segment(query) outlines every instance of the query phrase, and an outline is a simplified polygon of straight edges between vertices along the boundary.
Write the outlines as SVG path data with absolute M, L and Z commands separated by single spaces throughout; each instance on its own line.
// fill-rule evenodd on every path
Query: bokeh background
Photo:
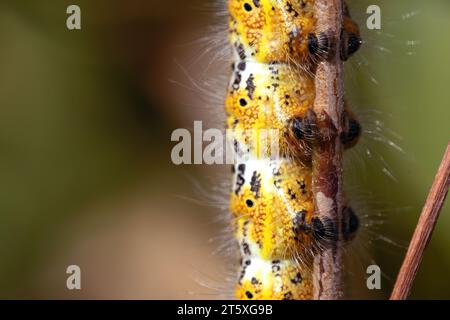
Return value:
M 224 205 L 227 190 L 221 190 L 223 175 L 229 168 L 198 166 L 175 166 L 170 162 L 171 132 L 178 127 L 192 129 L 194 119 L 216 124 L 221 105 L 211 104 L 209 110 L 200 106 L 202 84 L 209 87 L 208 77 L 225 69 L 209 65 L 212 53 L 203 55 L 207 41 L 196 41 L 211 32 L 205 25 L 220 23 L 209 0 L 53 1 L 34 1 L 0 0 L 0 240 L 0 298 L 65 299 L 142 299 L 221 298 L 231 293 L 232 259 L 217 249 L 224 245 L 223 240 L 209 241 L 221 234 L 225 212 L 210 203 Z M 353 193 L 369 226 L 349 249 L 348 284 L 350 298 L 388 298 L 408 242 L 450 136 L 450 91 L 447 87 L 450 70 L 450 4 L 447 0 L 348 1 L 353 15 L 362 27 L 366 45 L 347 66 L 347 95 L 351 104 L 374 131 L 349 157 L 347 168 L 349 198 Z M 448 202 L 442 213 L 413 289 L 412 299 L 450 299 L 450 215 Z M 364 270 L 372 261 L 380 266 L 384 274 L 381 292 L 369 292 L 365 287 Z M 364 29 L 366 7 L 371 4 L 380 4 L 383 24 L 381 33 Z M 82 9 L 82 31 L 69 31 L 66 27 L 66 7 L 77 3 Z M 82 272 L 82 291 L 66 290 L 66 267 L 73 264 L 80 265 Z M 403 153 L 385 142 L 376 129 L 383 126 L 381 135 L 401 146 Z M 219 97 L 224 89 L 217 87 Z

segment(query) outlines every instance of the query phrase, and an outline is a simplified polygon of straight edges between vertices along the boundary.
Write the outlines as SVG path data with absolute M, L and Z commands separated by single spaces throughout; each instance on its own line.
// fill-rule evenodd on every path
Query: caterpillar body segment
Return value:
M 311 151 L 327 137 L 319 128 L 313 108 L 315 97 L 314 71 L 318 61 L 325 58 L 331 41 L 316 23 L 314 15 L 314 0 L 229 0 L 229 22 L 230 42 L 234 49 L 233 71 L 226 98 L 227 128 L 231 129 L 237 160 L 234 169 L 234 179 L 230 204 L 236 238 L 240 247 L 241 263 L 236 295 L 238 299 L 313 299 L 312 262 L 315 254 L 330 242 L 338 238 L 337 229 L 343 230 L 345 240 L 351 240 L 356 232 L 359 222 L 351 207 L 346 207 L 343 212 L 342 226 L 335 226 L 332 221 L 316 216 L 312 189 L 312 170 Z M 358 49 L 361 42 L 357 25 L 351 19 L 347 8 L 344 12 L 344 33 L 340 54 L 344 61 Z M 335 130 L 334 134 L 339 134 L 344 147 L 348 148 L 357 143 L 361 128 L 347 107 L 342 120 L 343 131 L 339 132 L 330 124 L 327 130 Z M 273 139 L 277 147 L 278 156 L 273 158 Z
M 235 176 L 235 184 L 237 188 L 231 196 L 231 210 L 234 217 L 236 234 L 241 250 L 242 261 L 239 281 L 236 294 L 238 298 L 251 299 L 310 299 L 312 285 L 311 272 L 308 268 L 311 257 L 304 249 L 311 244 L 311 233 L 300 232 L 302 225 L 311 225 L 313 209 L 312 195 L 310 187 L 311 179 L 310 173 L 295 165 L 291 161 L 283 160 L 274 161 L 266 160 L 251 160 L 237 165 Z
M 288 63 L 306 69 L 314 66 L 315 56 L 325 56 L 333 39 L 328 38 L 326 31 L 322 29 L 314 15 L 314 0 L 228 0 L 230 42 L 234 47 L 237 60 L 255 61 L 262 63 Z M 362 43 L 358 26 L 351 18 L 347 5 L 345 5 L 343 26 L 344 40 L 341 44 L 341 55 L 345 61 L 358 50 Z
M 308 110 L 312 108 L 315 99 L 313 78 L 301 70 L 286 64 L 265 64 L 253 62 L 240 61 L 235 64 L 226 102 L 227 125 L 236 133 L 234 137 L 248 153 L 255 155 L 259 154 L 261 158 L 267 158 L 269 150 L 258 150 L 259 145 L 269 146 L 271 141 L 262 141 L 262 138 L 258 140 L 248 135 L 265 130 L 274 130 L 271 139 L 277 138 L 280 154 L 284 156 L 298 154 L 303 154 L 300 150 L 292 149 L 286 138 L 290 133 L 287 124 L 293 117 L 304 117 Z
M 268 63 L 277 62 L 281 63 L 294 62 L 300 65 L 305 64 L 309 56 L 308 39 L 310 34 L 314 31 L 315 21 L 313 10 L 313 1 L 309 0 L 301 1 L 249 0 L 230 0 L 228 6 L 230 17 L 230 39 L 240 60 L 255 61 L 262 63 Z

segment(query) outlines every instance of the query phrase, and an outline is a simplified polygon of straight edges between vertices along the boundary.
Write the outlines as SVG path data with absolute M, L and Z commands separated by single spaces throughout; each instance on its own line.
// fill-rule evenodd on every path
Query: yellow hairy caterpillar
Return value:
M 311 188 L 311 150 L 322 141 L 315 124 L 316 116 L 312 110 L 315 98 L 314 71 L 318 61 L 325 58 L 328 53 L 330 41 L 317 24 L 314 14 L 314 0 L 229 0 L 229 36 L 234 54 L 233 73 L 226 99 L 227 127 L 232 130 L 237 159 L 234 169 L 234 180 L 230 205 L 235 235 L 240 247 L 241 259 L 240 273 L 235 294 L 238 299 L 312 299 L 313 292 L 312 271 L 312 259 L 317 250 L 336 238 L 338 228 L 333 222 L 317 216 L 314 211 L 315 206 Z M 341 55 L 342 60 L 346 60 L 359 49 L 361 42 L 358 28 L 345 7 Z M 357 142 L 362 128 L 347 110 L 342 120 L 344 131 L 340 133 L 343 145 L 348 149 Z M 359 222 L 352 208 L 346 207 L 343 213 L 344 219 L 342 227 L 344 239 L 350 240 L 357 230 Z M 279 149 L 279 158 L 273 159 L 268 149 L 262 148 L 264 137 L 260 132 L 267 130 L 278 131 Z

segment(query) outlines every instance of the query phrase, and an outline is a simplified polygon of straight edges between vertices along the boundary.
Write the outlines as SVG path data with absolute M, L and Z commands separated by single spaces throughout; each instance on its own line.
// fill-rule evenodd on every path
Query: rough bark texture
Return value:
M 315 257 L 314 266 L 314 299 L 321 300 L 340 299 L 343 295 L 343 288 L 342 273 L 343 261 L 341 243 L 341 215 L 343 204 L 342 181 L 342 163 L 343 147 L 338 136 L 342 126 L 341 121 L 344 108 L 343 91 L 343 67 L 338 48 L 340 41 L 343 17 L 343 0 L 317 0 L 315 6 L 315 12 L 320 31 L 325 32 L 331 41 L 332 52 L 329 59 L 320 63 L 317 68 L 316 75 L 316 99 L 314 109 L 317 115 L 319 128 L 323 135 L 327 137 L 324 142 L 315 148 L 313 156 L 313 190 L 315 198 L 316 210 L 319 215 L 331 219 L 337 232 L 337 238 L 328 245 L 320 254 Z

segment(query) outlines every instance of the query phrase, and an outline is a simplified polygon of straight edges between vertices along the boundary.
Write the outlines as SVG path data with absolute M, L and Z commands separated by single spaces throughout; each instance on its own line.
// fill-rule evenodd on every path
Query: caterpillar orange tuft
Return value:
M 237 160 L 233 168 L 234 180 L 230 203 L 235 237 L 239 243 L 241 258 L 239 278 L 234 295 L 239 299 L 313 299 L 312 262 L 314 255 L 331 241 L 336 241 L 338 227 L 330 221 L 315 214 L 314 198 L 311 189 L 312 169 L 311 150 L 323 140 L 315 126 L 315 114 L 312 110 L 315 97 L 314 70 L 320 60 L 326 58 L 330 48 L 330 41 L 317 24 L 314 12 L 314 0 L 229 0 L 229 37 L 234 53 L 233 73 L 226 99 L 227 127 L 232 131 Z M 346 60 L 357 51 L 362 43 L 358 28 L 345 6 L 341 56 L 342 60 Z M 341 140 L 346 149 L 356 144 L 361 132 L 361 126 L 346 107 Z M 359 223 L 358 218 L 350 207 L 345 207 L 343 214 L 343 238 L 349 241 L 357 231 Z M 279 143 L 279 157 L 273 160 L 269 149 L 260 147 L 269 144 L 260 140 L 269 139 L 260 134 L 263 130 L 277 131 Z

